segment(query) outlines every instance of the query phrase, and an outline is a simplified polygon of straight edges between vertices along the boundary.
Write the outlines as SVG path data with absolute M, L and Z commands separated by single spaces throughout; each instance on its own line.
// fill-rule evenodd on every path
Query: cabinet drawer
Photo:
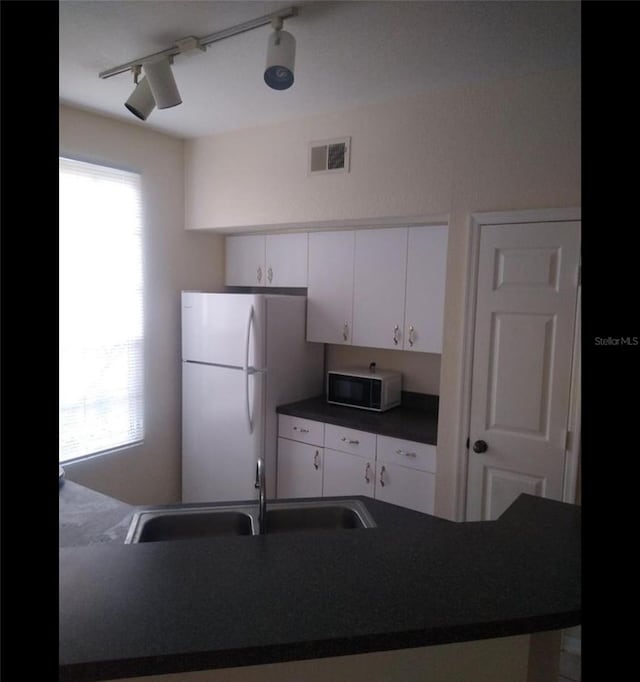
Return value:
M 434 473 L 436 472 L 436 447 L 432 445 L 384 436 L 377 436 L 377 461 L 404 466 L 423 471 Z
M 324 423 L 292 416 L 288 415 L 279 415 L 278 436 L 314 445 L 322 446 L 324 439 Z
M 324 441 L 325 447 L 344 452 L 361 456 L 375 458 L 376 438 L 375 434 L 358 430 L 351 429 L 344 427 L 327 424 L 325 426 L 325 437 Z

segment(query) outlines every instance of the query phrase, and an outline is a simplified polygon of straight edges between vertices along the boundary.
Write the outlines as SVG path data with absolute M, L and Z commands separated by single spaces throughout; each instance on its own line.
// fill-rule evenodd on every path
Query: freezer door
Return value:
M 265 300 L 263 295 L 186 292 L 182 292 L 182 360 L 188 361 L 237 367 L 254 367 L 260 369 L 264 367 L 264 342 Z
M 183 502 L 209 502 L 256 499 L 258 492 L 255 488 L 257 458 L 262 449 L 264 436 L 263 409 L 264 376 L 260 373 L 250 374 L 238 369 L 190 363 L 183 363 L 183 413 L 182 484 Z M 275 472 L 266 471 L 267 477 L 275 476 Z

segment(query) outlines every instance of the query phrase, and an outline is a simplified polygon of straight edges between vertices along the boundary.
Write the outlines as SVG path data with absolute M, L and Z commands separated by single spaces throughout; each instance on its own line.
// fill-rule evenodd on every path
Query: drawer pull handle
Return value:
M 340 441 L 345 442 L 349 444 L 350 445 L 359 445 L 359 440 L 348 439 L 347 437 L 342 437 Z
M 396 454 L 403 456 L 414 458 L 417 456 L 416 452 L 408 452 L 404 451 L 401 449 L 396 449 Z
M 303 427 L 299 427 L 295 426 L 293 428 L 294 431 L 300 431 L 300 433 L 309 433 L 309 429 Z
M 383 488 L 385 486 L 385 482 L 384 481 L 383 476 L 385 472 L 386 471 L 385 466 L 382 466 L 380 473 L 380 483 Z
M 367 463 L 365 469 L 365 476 L 364 476 L 366 483 L 370 483 L 371 481 L 369 474 L 371 467 L 370 463 Z
M 318 470 L 319 468 L 319 454 L 318 450 L 316 450 L 313 461 L 313 463 L 315 470 Z

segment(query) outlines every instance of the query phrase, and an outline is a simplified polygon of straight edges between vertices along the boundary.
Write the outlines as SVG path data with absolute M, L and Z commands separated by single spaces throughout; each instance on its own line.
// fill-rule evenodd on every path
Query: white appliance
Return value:
M 358 368 L 352 368 L 331 370 L 327 373 L 326 390 L 326 401 L 330 403 L 374 411 L 383 412 L 401 404 L 402 375 L 398 372 L 387 370 L 375 370 L 375 363 L 371 363 L 370 369 Z
M 260 454 L 265 460 L 267 496 L 276 497 L 277 405 L 321 394 L 323 385 L 323 344 L 306 342 L 306 297 L 256 294 L 182 292 L 182 502 L 229 501 L 255 499 L 259 493 L 255 488 L 257 460 Z

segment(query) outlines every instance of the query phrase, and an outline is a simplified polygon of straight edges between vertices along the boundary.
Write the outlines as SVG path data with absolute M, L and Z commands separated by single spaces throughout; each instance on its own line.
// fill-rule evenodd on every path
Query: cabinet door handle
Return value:
M 415 330 L 413 326 L 409 326 L 408 342 L 411 347 L 414 345 L 414 336 Z
M 319 452 L 320 451 L 316 450 L 313 460 L 313 465 L 316 471 L 317 470 L 319 469 Z
M 365 469 L 365 474 L 364 476 L 366 483 L 370 483 L 371 481 L 369 473 L 371 469 L 371 465 L 367 462 Z
M 300 431 L 300 433 L 309 433 L 309 429 L 303 427 L 299 427 L 295 426 L 293 428 L 294 431 Z
M 407 457 L 414 458 L 417 456 L 416 452 L 410 452 L 404 451 L 401 449 L 396 449 L 396 454 Z
M 349 444 L 350 445 L 359 445 L 359 440 L 348 439 L 347 437 L 342 437 L 340 441 L 345 442 Z
M 394 329 L 393 338 L 394 345 L 398 345 L 399 339 L 399 326 L 395 325 Z
M 349 340 L 348 339 L 349 326 L 347 322 L 345 322 L 343 328 L 343 334 L 342 334 L 344 342 L 345 341 Z
M 259 266 L 258 265 L 257 272 L 257 279 L 258 283 L 260 283 L 262 279 L 262 268 Z
M 273 278 L 273 271 L 271 267 L 269 267 L 267 271 L 267 278 L 269 283 L 271 283 Z
M 380 472 L 380 484 L 383 488 L 385 486 L 385 482 L 384 481 L 383 476 L 386 470 L 384 465 L 381 469 Z

